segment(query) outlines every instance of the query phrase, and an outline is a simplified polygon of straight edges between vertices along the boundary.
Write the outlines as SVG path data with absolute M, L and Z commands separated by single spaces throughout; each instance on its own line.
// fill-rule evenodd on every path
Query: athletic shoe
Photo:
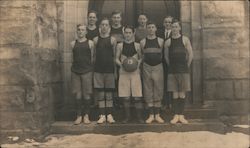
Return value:
M 177 115 L 174 115 L 173 119 L 169 122 L 172 124 L 176 124 L 179 120 L 179 115 L 175 114 Z
M 184 124 L 188 124 L 188 122 L 185 118 L 184 115 L 179 115 L 179 121 Z
M 154 122 L 154 115 L 152 114 L 150 114 L 149 117 L 145 122 L 148 124 L 152 123 L 153 120 Z
M 77 118 L 74 122 L 75 125 L 77 125 L 81 123 L 82 121 L 82 116 L 77 116 Z
M 164 123 L 164 121 L 160 116 L 160 114 L 156 114 L 155 116 L 155 120 L 159 123 Z
M 107 121 L 110 123 L 115 123 L 115 120 L 114 120 L 112 115 L 110 113 L 107 117 Z
M 83 119 L 83 121 L 86 125 L 87 124 L 91 123 L 89 119 L 88 113 L 87 115 L 86 113 Z
M 98 124 L 102 124 L 103 123 L 107 120 L 106 119 L 105 115 L 101 115 L 100 114 L 99 119 L 97 122 Z

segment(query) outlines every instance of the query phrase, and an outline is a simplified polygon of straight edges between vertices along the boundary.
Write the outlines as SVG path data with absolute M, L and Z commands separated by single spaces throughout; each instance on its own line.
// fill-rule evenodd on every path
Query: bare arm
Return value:
M 188 66 L 190 67 L 191 64 L 193 59 L 193 53 L 191 44 L 189 38 L 184 36 L 183 40 L 184 42 L 185 48 L 187 49 L 188 53 Z
M 167 65 L 169 65 L 169 47 L 171 43 L 171 40 L 169 39 L 165 42 L 164 47 L 164 57 L 166 61 Z
M 141 63 L 143 61 L 144 57 L 143 50 L 145 46 L 146 40 L 147 39 L 143 39 L 140 41 L 141 55 Z
M 96 59 L 96 46 L 98 41 L 98 37 L 96 37 L 93 39 L 93 43 L 94 47 L 93 47 L 94 49 L 93 52 L 94 50 L 93 55 L 93 60 L 95 63 Z
M 138 68 L 142 62 L 142 51 L 140 45 L 141 44 L 135 43 L 135 45 L 138 55 Z
M 76 41 L 75 40 L 71 42 L 70 45 L 71 50 L 73 51 L 73 49 L 75 45 Z M 73 52 L 71 55 L 71 62 L 73 62 Z
M 95 51 L 93 50 L 95 50 L 94 46 L 94 42 L 90 40 L 89 41 L 89 45 L 91 52 L 91 62 L 93 65 L 94 61 L 94 55 Z
M 122 43 L 118 43 L 120 44 L 117 44 L 116 53 L 116 61 L 115 59 L 116 64 L 120 66 L 121 68 L 122 64 L 120 60 L 121 53 L 122 49 Z
M 164 40 L 163 39 L 158 37 L 158 42 L 160 46 L 161 49 L 163 49 L 164 44 Z

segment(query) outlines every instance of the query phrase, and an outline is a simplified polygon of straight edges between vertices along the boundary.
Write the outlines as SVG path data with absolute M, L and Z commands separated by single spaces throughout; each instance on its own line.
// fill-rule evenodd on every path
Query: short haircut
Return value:
M 172 16 L 168 15 L 164 17 L 164 19 L 169 18 L 173 20 L 174 18 Z
M 152 21 L 148 21 L 147 23 L 147 27 L 149 25 L 155 25 L 155 27 L 157 27 L 155 22 Z
M 130 25 L 126 25 L 124 28 L 124 32 L 126 29 L 131 29 L 134 34 L 135 30 L 134 27 Z
M 88 13 L 88 17 L 90 13 L 94 13 L 96 16 L 97 18 L 97 12 L 94 10 L 89 10 Z
M 177 19 L 173 19 L 172 24 L 177 23 L 178 23 L 181 28 L 182 26 L 181 25 L 181 21 L 180 21 Z
M 121 17 L 122 12 L 118 10 L 116 10 L 112 12 L 112 16 L 118 14 L 120 14 Z
M 139 13 L 138 18 L 142 15 L 144 15 L 147 19 L 148 17 L 149 16 L 145 13 Z
M 87 25 L 83 24 L 77 24 L 76 26 L 76 30 L 77 29 L 81 26 L 87 27 Z
M 105 20 L 107 20 L 110 26 L 110 22 L 109 18 L 105 17 L 101 19 L 100 24 Z

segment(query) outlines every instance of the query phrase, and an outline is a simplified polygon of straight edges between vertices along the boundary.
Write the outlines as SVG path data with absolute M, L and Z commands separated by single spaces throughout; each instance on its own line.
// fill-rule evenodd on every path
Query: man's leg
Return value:
M 129 121 L 130 117 L 130 97 L 123 97 L 122 100 L 123 100 L 123 104 L 124 108 L 125 118 L 124 117 L 123 123 L 127 123 Z
M 178 122 L 179 120 L 179 111 L 180 113 L 179 106 L 179 102 L 178 104 L 179 98 L 178 100 L 179 96 L 178 92 L 173 92 L 173 97 L 172 108 L 174 115 L 173 119 L 170 121 L 173 125 L 174 124 Z
M 178 107 L 179 105 L 179 121 L 185 124 L 189 123 L 188 122 L 185 118 L 184 114 L 185 100 L 185 92 L 179 92 Z
M 84 97 L 84 118 L 83 119 L 84 123 L 89 124 L 90 122 L 89 117 L 90 111 L 91 99 L 91 95 L 89 94 L 85 94 Z
M 134 100 L 135 104 L 136 113 L 137 121 L 140 123 L 144 123 L 143 117 L 142 116 L 143 106 L 142 102 L 142 98 L 138 97 L 136 97 L 134 98 L 135 102 Z
M 105 112 L 105 92 L 103 90 L 99 90 L 97 91 L 98 95 L 98 99 L 99 111 L 100 117 L 99 115 L 99 120 L 96 122 L 100 124 L 105 122 L 106 121 Z
M 111 91 L 107 91 L 105 92 L 106 100 L 106 107 L 107 117 L 107 121 L 110 123 L 114 123 L 115 121 L 113 118 L 112 114 L 113 108 L 113 95 L 112 97 L 113 93 L 112 95 L 113 92 Z

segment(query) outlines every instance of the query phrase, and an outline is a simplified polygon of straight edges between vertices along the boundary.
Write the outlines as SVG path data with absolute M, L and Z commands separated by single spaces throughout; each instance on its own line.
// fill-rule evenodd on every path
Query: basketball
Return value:
M 137 68 L 138 64 L 138 60 L 132 57 L 129 57 L 125 59 L 122 64 L 125 71 L 130 72 L 134 72 Z

